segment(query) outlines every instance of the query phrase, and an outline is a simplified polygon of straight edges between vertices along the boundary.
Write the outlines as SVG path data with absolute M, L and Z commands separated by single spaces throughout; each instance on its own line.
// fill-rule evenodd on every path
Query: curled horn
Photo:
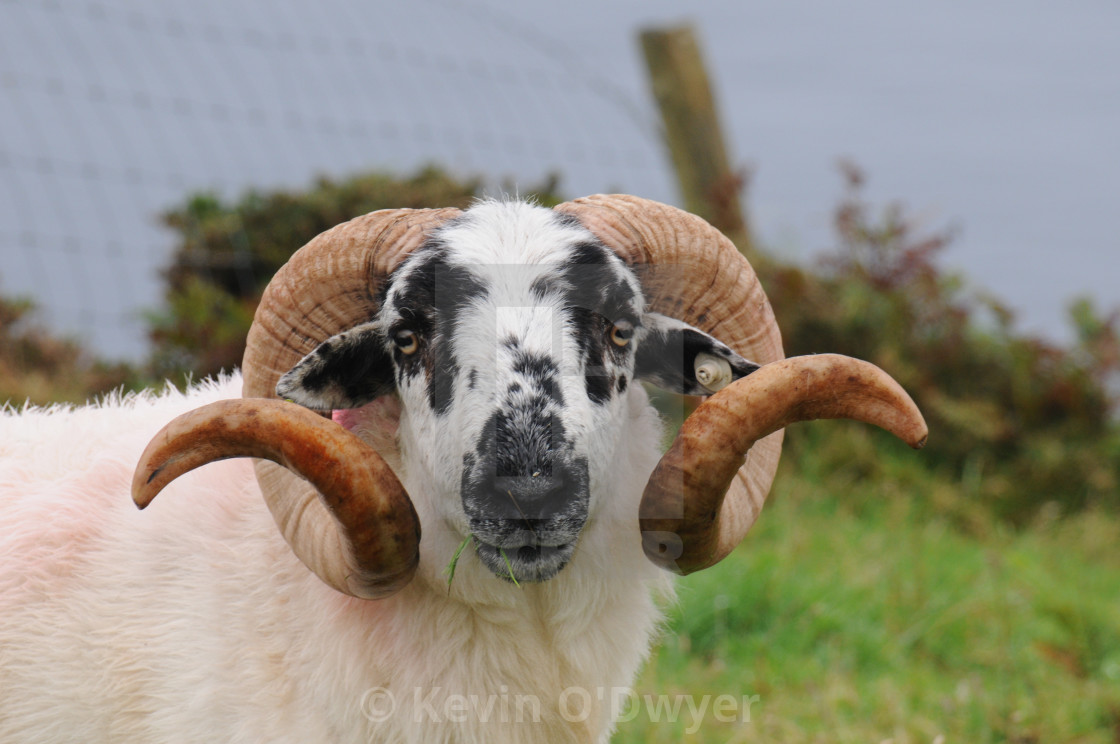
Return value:
M 805 362 L 773 365 L 784 358 L 780 333 L 770 305 L 753 269 L 727 237 L 699 217 L 667 205 L 627 195 L 597 195 L 562 204 L 556 210 L 575 216 L 638 273 L 650 310 L 675 317 L 716 337 L 742 356 L 766 367 L 720 391 L 690 416 L 669 453 L 663 459 L 647 487 L 640 514 L 644 548 L 650 560 L 684 574 L 701 569 L 721 561 L 741 540 L 758 516 L 776 472 L 785 424 L 798 420 L 838 416 L 880 422 L 861 405 L 877 395 L 887 382 L 861 368 L 862 394 L 845 393 L 850 404 L 838 409 L 812 403 L 828 393 L 816 386 L 804 401 L 793 394 L 804 381 Z M 746 440 L 735 432 L 752 408 L 767 401 L 767 424 L 752 427 Z M 899 387 L 892 399 L 912 417 L 922 418 Z M 707 473 L 706 452 L 720 459 L 719 477 Z M 757 387 L 775 376 L 786 384 Z M 719 418 L 713 411 L 726 409 L 739 415 Z M 823 377 L 832 383 L 840 379 L 831 373 Z M 757 383 L 744 384 L 762 374 Z
M 182 472 L 214 460 L 243 456 L 268 458 L 254 463 L 259 486 L 275 521 L 297 557 L 327 584 L 344 593 L 365 598 L 388 596 L 410 581 L 417 563 L 420 526 L 403 486 L 374 450 L 333 422 L 294 405 L 275 400 L 277 380 L 322 341 L 337 333 L 371 319 L 378 309 L 378 290 L 386 276 L 439 226 L 460 213 L 457 209 L 375 211 L 320 234 L 293 255 L 267 286 L 249 332 L 243 364 L 243 398 L 234 408 L 209 407 L 176 420 L 150 444 L 134 482 L 134 500 L 145 506 L 165 484 Z M 323 469 L 323 459 L 333 457 L 354 461 L 347 470 Z
M 756 441 L 794 422 L 825 418 L 848 418 L 878 425 L 917 449 L 924 446 L 929 430 L 913 401 L 887 373 L 869 363 L 836 354 L 792 358 L 768 364 L 710 397 L 690 415 L 649 479 L 639 508 L 644 550 L 653 562 L 684 574 L 707 568 L 722 559 L 742 538 L 740 522 L 722 519 L 728 486 Z
M 339 528 L 328 522 L 309 523 L 306 516 L 281 526 L 293 532 L 324 529 L 348 536 L 346 541 L 331 538 L 329 533 L 312 538 L 325 549 L 311 553 L 306 562 L 315 562 L 315 573 L 329 578 L 328 584 L 355 597 L 376 598 L 395 593 L 410 581 L 417 567 L 420 527 L 414 508 L 398 478 L 379 455 L 355 435 L 330 420 L 297 405 L 278 400 L 238 399 L 215 402 L 178 417 L 160 431 L 147 447 L 134 474 L 133 499 L 140 508 L 145 508 L 168 483 L 190 470 L 213 461 L 233 457 L 255 457 L 275 462 L 309 482 L 322 498 Z M 349 564 L 351 553 L 358 559 L 340 575 L 330 567 Z M 289 542 L 300 537 L 284 533 Z

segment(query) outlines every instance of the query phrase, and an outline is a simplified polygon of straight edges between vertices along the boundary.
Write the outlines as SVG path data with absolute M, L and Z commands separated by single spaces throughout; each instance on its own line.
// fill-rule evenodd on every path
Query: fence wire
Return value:
M 63 2 L 55 0 L 0 0 L 0 294 L 32 298 L 50 328 L 78 337 L 104 356 L 138 358 L 146 351 L 143 315 L 160 303 L 159 273 L 169 258 L 172 235 L 159 225 L 159 214 L 200 190 L 232 198 L 248 189 L 300 188 L 320 175 L 342 177 L 376 169 L 405 174 L 433 162 L 463 177 L 481 176 L 496 190 L 503 184 L 526 188 L 560 172 L 564 191 L 573 195 L 619 189 L 667 201 L 674 195 L 654 113 L 630 72 L 600 70 L 585 51 L 486 3 L 443 0 L 369 4 L 353 0 L 243 2 L 201 0 L 187 4 L 144 4 L 122 0 Z

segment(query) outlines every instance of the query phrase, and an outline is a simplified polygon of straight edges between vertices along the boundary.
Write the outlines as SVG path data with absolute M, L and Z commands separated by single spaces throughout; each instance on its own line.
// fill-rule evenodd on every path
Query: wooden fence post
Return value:
M 694 30 L 689 25 L 664 29 L 645 29 L 640 36 L 653 94 L 659 106 L 664 126 L 664 133 L 686 209 L 703 217 L 730 237 L 744 254 L 749 255 L 752 249 L 747 223 L 741 204 L 741 195 L 744 185 L 744 174 L 730 165 L 712 91 Z

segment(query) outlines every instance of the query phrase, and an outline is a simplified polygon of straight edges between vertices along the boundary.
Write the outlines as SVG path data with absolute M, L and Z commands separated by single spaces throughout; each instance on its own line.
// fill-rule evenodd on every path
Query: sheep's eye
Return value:
M 406 328 L 395 333 L 393 338 L 394 342 L 400 351 L 406 355 L 410 355 L 416 352 L 419 346 L 417 334 L 413 331 Z
M 625 347 L 630 341 L 633 335 L 634 329 L 633 324 L 625 320 L 619 320 L 614 323 L 610 330 L 610 339 L 617 347 Z

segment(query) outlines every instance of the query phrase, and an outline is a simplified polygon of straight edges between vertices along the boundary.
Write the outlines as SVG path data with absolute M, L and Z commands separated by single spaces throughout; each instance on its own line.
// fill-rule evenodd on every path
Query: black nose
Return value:
M 588 479 L 586 459 L 575 456 L 560 417 L 549 410 L 555 403 L 538 396 L 514 405 L 508 404 L 495 412 L 484 429 L 474 453 L 465 460 L 462 497 L 466 513 L 473 520 L 489 520 L 491 525 L 508 522 L 503 528 L 537 530 L 539 522 L 568 521 L 573 512 L 586 508 Z
M 587 518 L 589 502 L 587 459 L 564 453 L 551 453 L 551 458 L 538 458 L 539 467 L 510 473 L 508 469 L 496 467 L 493 461 L 475 462 L 473 467 L 465 467 L 463 488 L 461 496 L 465 514 L 469 518 L 471 532 L 483 544 L 505 548 L 529 546 L 558 547 L 568 545 L 576 539 Z
M 529 475 L 507 476 L 497 475 L 492 482 L 492 504 L 496 507 L 495 511 L 508 518 L 535 519 L 547 519 L 556 515 L 567 507 L 576 495 L 570 485 L 576 481 L 568 467 L 561 463 L 554 463 L 547 474 L 539 471 Z

